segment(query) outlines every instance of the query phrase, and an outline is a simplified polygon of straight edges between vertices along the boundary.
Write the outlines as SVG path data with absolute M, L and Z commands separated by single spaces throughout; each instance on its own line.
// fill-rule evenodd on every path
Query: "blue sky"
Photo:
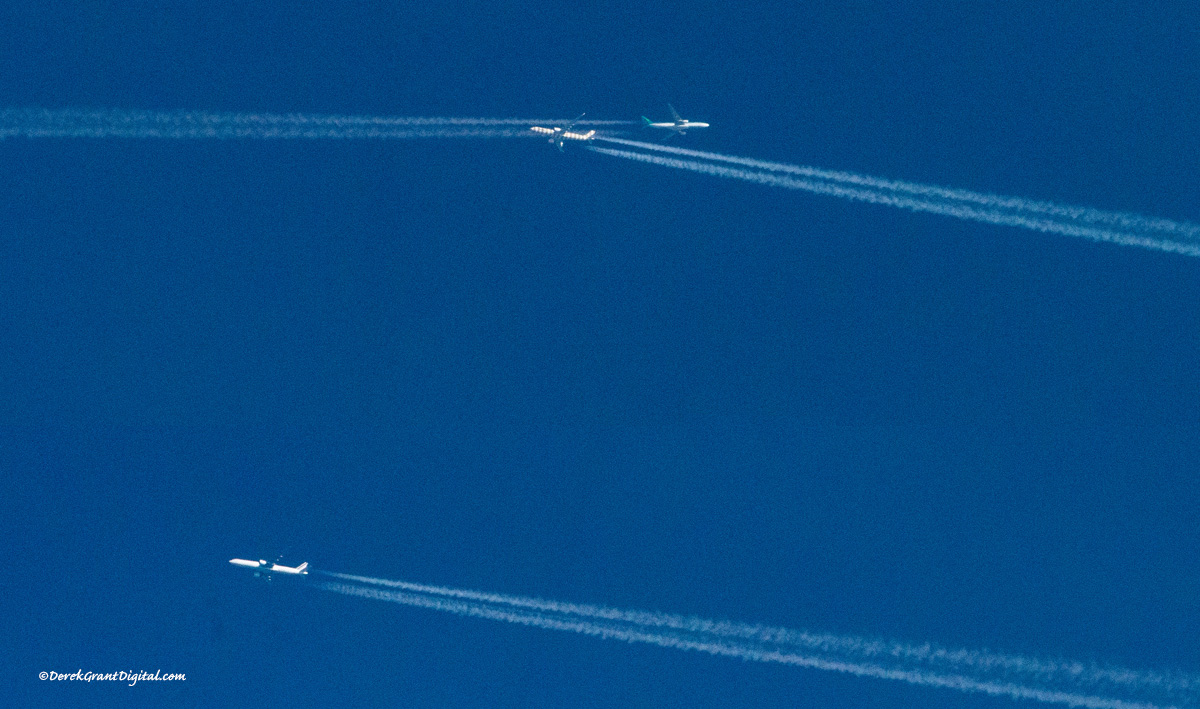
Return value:
M 874 637 L 1195 672 L 1200 665 L 1197 425 L 1200 421 L 1200 262 L 1184 257 L 953 220 L 674 171 L 526 141 L 214 141 L 0 140 L 0 391 L 0 525 L 10 541 L 0 637 L 15 701 L 32 707 L 88 704 L 470 706 L 1008 706 L 999 700 L 515 627 L 244 579 L 225 560 L 280 554 L 334 571 Z M 665 102 L 714 127 L 678 141 L 686 147 L 1185 220 L 1200 220 L 1197 9 L 1122 3 L 727 5 L 370 4 L 319 8 L 267 2 L 249 8 L 211 3 L 160 8 L 13 3 L 0 10 L 3 106 L 427 116 L 665 118 Z M 37 671 L 184 671 L 184 684 L 127 687 L 38 682 Z

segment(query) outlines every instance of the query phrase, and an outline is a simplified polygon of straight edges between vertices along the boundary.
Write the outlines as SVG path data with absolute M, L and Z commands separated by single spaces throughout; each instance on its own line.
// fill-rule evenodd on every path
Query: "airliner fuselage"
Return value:
M 297 576 L 306 575 L 308 574 L 307 568 L 309 563 L 305 562 L 296 567 L 288 567 L 263 560 L 254 561 L 236 558 L 229 560 L 231 564 L 238 566 L 255 569 L 255 576 L 264 576 L 269 577 L 276 574 Z
M 584 133 L 573 131 L 574 124 L 587 114 L 579 114 L 581 115 L 564 126 L 549 128 L 538 126 L 531 126 L 530 130 L 535 133 L 548 136 L 548 142 L 557 147 L 559 151 L 563 151 L 564 142 L 568 140 L 579 141 L 591 141 L 597 131 L 591 130 Z
M 643 126 L 646 128 L 651 128 L 672 131 L 670 135 L 677 134 L 681 135 L 685 134 L 687 130 L 692 129 L 709 128 L 709 123 L 689 121 L 682 118 L 671 104 L 667 104 L 674 120 L 666 122 L 654 122 L 643 116 Z

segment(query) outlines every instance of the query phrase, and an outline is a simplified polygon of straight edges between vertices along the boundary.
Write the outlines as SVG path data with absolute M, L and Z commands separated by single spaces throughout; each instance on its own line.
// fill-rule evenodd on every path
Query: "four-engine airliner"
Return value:
M 596 132 L 595 130 L 591 130 L 585 133 L 581 133 L 572 131 L 574 124 L 580 120 L 586 113 L 579 116 L 565 125 L 551 128 L 536 126 L 529 127 L 533 132 L 549 136 L 548 142 L 555 145 L 560 152 L 564 152 L 563 145 L 566 140 L 585 141 L 591 141 Z

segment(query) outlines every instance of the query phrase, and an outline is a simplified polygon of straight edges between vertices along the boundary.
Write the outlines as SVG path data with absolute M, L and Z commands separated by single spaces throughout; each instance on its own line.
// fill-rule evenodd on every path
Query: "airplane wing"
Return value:
M 586 112 L 581 114 L 571 121 L 563 128 L 564 132 L 570 131 L 573 128 L 574 124 L 584 117 L 586 114 Z
M 672 115 L 674 121 L 678 122 L 682 122 L 684 121 L 677 112 L 672 105 L 668 103 L 668 107 Z

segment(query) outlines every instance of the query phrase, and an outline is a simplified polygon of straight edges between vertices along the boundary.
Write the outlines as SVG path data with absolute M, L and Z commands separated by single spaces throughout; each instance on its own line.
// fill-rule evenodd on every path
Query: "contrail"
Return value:
M 86 110 L 0 109 L 0 139 L 7 137 L 41 138 L 48 137 L 103 138 L 234 139 L 390 139 L 413 138 L 518 138 L 541 137 L 527 130 L 530 125 L 561 125 L 570 119 L 343 116 L 330 115 L 128 111 L 124 110 Z M 630 125 L 631 121 L 579 121 L 579 125 L 608 126 Z
M 1083 207 L 1076 207 L 878 178 L 851 173 L 832 171 L 684 149 L 605 136 L 596 136 L 600 140 L 693 159 L 675 159 L 638 152 L 591 147 L 596 152 L 681 169 L 852 199 L 953 216 L 958 218 L 1138 246 L 1200 257 L 1200 225 Z M 724 163 L 752 169 L 745 170 L 712 163 Z
M 917 685 L 939 687 L 1095 709 L 1158 709 L 1194 705 L 1200 690 L 1200 677 L 1099 667 L 1075 662 L 1053 662 L 980 651 L 950 650 L 930 645 L 917 646 L 860 638 L 818 634 L 765 626 L 716 621 L 652 612 L 634 611 L 432 586 L 328 572 L 315 572 L 338 580 L 317 583 L 318 587 L 335 592 L 532 626 L 753 660 L 843 672 L 859 676 L 898 680 Z
M 856 184 L 875 188 L 974 203 L 989 207 L 1047 214 L 1097 223 L 1147 230 L 1153 229 L 1191 237 L 1200 237 L 1200 225 L 1184 223 L 1121 212 L 1108 212 L 1086 207 L 1068 206 L 1016 197 L 995 195 L 902 181 L 885 179 L 841 171 L 834 171 L 686 149 L 607 136 L 597 136 L 597 139 L 639 148 L 670 153 L 698 159 L 732 163 L 765 170 L 782 172 L 826 180 Z

